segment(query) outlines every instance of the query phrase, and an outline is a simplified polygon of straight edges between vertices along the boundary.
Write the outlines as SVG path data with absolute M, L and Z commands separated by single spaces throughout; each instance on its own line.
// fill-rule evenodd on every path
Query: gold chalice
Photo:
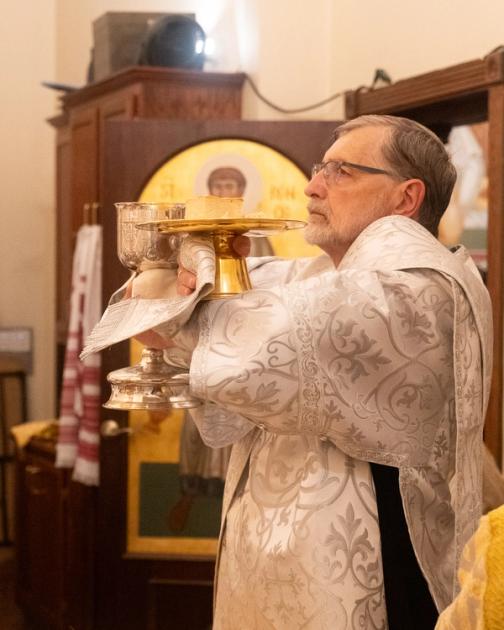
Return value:
M 204 234 L 211 237 L 215 252 L 215 275 L 214 290 L 203 299 L 221 299 L 242 293 L 252 288 L 245 258 L 236 253 L 232 245 L 234 239 L 241 234 L 251 237 L 262 237 L 275 234 L 288 230 L 302 228 L 307 224 L 303 221 L 294 219 L 278 218 L 265 218 L 258 213 L 230 218 L 225 216 L 214 218 L 167 218 L 144 222 L 138 225 L 140 229 L 173 236 L 183 233 L 194 234 Z M 214 204 L 218 206 L 219 198 L 210 197 Z M 223 207 L 229 198 L 222 198 Z

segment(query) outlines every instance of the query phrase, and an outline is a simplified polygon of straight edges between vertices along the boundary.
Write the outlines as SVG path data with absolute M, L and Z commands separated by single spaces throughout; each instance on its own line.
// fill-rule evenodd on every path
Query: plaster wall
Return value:
M 2 193 L 0 197 L 1 226 L 0 231 L 0 323 L 1 327 L 23 326 L 32 327 L 34 335 L 34 369 L 29 381 L 29 413 L 32 418 L 54 417 L 54 264 L 54 162 L 53 133 L 44 120 L 54 111 L 54 94 L 40 85 L 41 80 L 53 78 L 55 69 L 55 0 L 27 0 L 22 3 L 9 2 L 8 12 L 0 22 L 0 56 L 3 62 L 0 108 L 0 135 L 2 146 L 0 154 L 0 176 Z

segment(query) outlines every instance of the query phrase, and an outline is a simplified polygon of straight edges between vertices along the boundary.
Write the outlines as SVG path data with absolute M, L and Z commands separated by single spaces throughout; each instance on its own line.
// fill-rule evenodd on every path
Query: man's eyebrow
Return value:
M 341 158 L 337 157 L 338 158 L 322 158 L 321 163 L 326 164 L 324 163 L 331 162 L 345 162 L 345 160 Z

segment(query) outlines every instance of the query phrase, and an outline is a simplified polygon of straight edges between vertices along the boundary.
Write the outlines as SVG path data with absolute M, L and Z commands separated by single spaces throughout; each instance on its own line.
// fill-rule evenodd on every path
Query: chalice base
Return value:
M 103 406 L 110 409 L 129 410 L 149 410 L 149 411 L 192 408 L 202 405 L 201 401 L 190 395 L 189 390 L 189 374 L 167 364 L 163 358 L 163 351 L 151 348 L 144 348 L 140 364 L 119 369 L 108 374 L 107 379 L 111 386 L 111 395 L 109 399 Z

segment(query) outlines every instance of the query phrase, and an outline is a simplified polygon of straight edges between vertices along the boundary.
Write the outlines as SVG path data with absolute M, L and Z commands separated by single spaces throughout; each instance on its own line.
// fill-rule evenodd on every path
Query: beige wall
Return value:
M 394 80 L 480 57 L 504 42 L 503 32 L 504 4 L 498 0 L 482 0 L 477 6 L 464 0 L 390 0 L 386 2 L 338 0 L 205 0 L 82 0 L 75 2 L 55 0 L 58 7 L 57 36 L 57 75 L 60 80 L 78 84 L 83 84 L 92 41 L 92 21 L 107 11 L 193 11 L 209 35 L 215 38 L 217 46 L 216 59 L 207 69 L 229 71 L 242 70 L 252 76 L 263 93 L 273 102 L 286 108 L 297 108 L 317 102 L 338 91 L 371 84 L 376 67 L 384 67 Z M 245 92 L 244 115 L 250 118 L 285 118 L 260 102 L 247 87 Z M 328 106 L 300 115 L 295 118 L 342 118 L 343 112 L 341 98 Z
M 51 417 L 54 407 L 54 325 L 54 195 L 53 134 L 44 120 L 54 112 L 54 94 L 40 85 L 40 80 L 54 78 L 55 60 L 54 43 L 56 39 L 53 0 L 26 0 L 25 2 L 9 3 L 9 9 L 0 22 L 0 57 L 2 61 L 2 72 L 0 110 L 0 134 L 2 149 L 0 153 L 0 176 L 2 185 L 0 239 L 1 262 L 0 267 L 0 327 L 27 326 L 34 328 L 35 352 L 34 376 L 29 379 L 30 411 L 32 417 Z
M 482 57 L 504 42 L 504 4 L 499 0 L 482 0 L 476 3 L 465 0 L 389 0 L 382 2 L 367 0 L 357 3 L 346 0 L 338 1 L 333 34 L 333 53 L 336 64 L 337 87 L 353 88 L 370 83 L 375 67 L 384 67 L 395 81 L 421 73 Z
M 192 11 L 217 44 L 216 57 L 207 69 L 249 72 L 267 98 L 286 108 L 300 107 L 320 100 L 334 92 L 370 83 L 376 67 L 384 67 L 395 80 L 483 56 L 503 42 L 504 4 L 497 0 L 483 0 L 476 6 L 463 0 L 390 0 L 386 2 L 338 0 L 154 0 L 45 0 L 9 4 L 9 20 L 2 19 L 0 45 L 4 65 L 0 122 L 2 133 L 1 175 L 3 182 L 0 279 L 2 290 L 0 301 L 0 326 L 27 325 L 35 329 L 36 370 L 30 384 L 32 417 L 49 416 L 53 411 L 54 227 L 54 135 L 44 119 L 57 112 L 54 95 L 38 85 L 41 79 L 52 79 L 78 85 L 84 84 L 92 42 L 92 21 L 107 11 Z M 246 87 L 243 114 L 249 118 L 285 118 L 262 103 Z M 341 100 L 295 118 L 341 118 L 343 110 Z
M 92 21 L 107 11 L 177 11 L 194 12 L 197 19 L 216 44 L 215 58 L 207 64 L 207 70 L 226 71 L 243 71 L 251 74 L 261 90 L 272 100 L 285 107 L 300 107 L 325 97 L 329 93 L 331 82 L 331 28 L 334 1 L 330 0 L 315 0 L 316 7 L 307 24 L 306 15 L 309 2 L 290 2 L 286 0 L 173 0 L 150 0 L 141 3 L 137 0 L 81 0 L 77 3 L 64 0 L 56 0 L 58 6 L 57 19 L 57 76 L 60 81 L 80 85 L 84 82 L 92 44 Z M 244 118 L 279 118 L 283 117 L 260 102 L 246 89 Z M 326 108 L 310 115 L 318 117 L 331 110 Z

